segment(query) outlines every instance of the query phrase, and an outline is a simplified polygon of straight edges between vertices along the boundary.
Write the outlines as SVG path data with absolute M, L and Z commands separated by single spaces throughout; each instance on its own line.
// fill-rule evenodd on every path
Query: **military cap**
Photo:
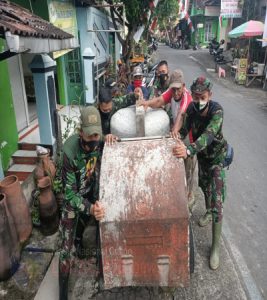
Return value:
M 81 117 L 80 115 L 81 122 L 81 128 L 84 133 L 88 135 L 99 134 L 101 137 L 102 135 L 102 128 L 100 115 L 98 109 L 93 106 L 85 106 L 81 111 Z
M 206 77 L 200 76 L 194 80 L 192 85 L 191 86 L 191 92 L 197 94 L 201 94 L 208 90 L 211 90 L 212 86 L 212 83 Z

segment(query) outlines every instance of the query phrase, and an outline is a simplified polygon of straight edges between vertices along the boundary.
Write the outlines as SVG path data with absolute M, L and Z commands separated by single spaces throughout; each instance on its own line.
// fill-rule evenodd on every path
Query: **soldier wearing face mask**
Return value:
M 99 98 L 98 109 L 100 114 L 102 127 L 105 141 L 109 144 L 116 141 L 117 138 L 110 133 L 110 124 L 112 116 L 120 109 L 127 107 L 136 103 L 136 101 L 139 97 L 140 96 L 135 93 L 130 93 L 126 95 L 122 96 L 112 97 L 112 89 L 110 88 L 105 87 L 101 87 L 99 91 Z
M 143 97 L 146 101 L 149 97 L 149 93 L 148 89 L 144 86 L 143 86 L 142 82 L 143 78 L 143 72 L 141 67 L 140 66 L 136 66 L 133 71 L 133 81 L 132 83 L 128 85 L 126 93 L 128 94 L 134 92 L 136 88 L 141 88 L 143 95 Z
M 150 94 L 150 98 L 157 97 L 158 97 L 168 89 L 169 87 L 170 80 L 169 79 L 169 72 L 168 65 L 167 61 L 163 60 L 164 61 L 160 61 L 157 67 L 157 75 L 156 80 L 153 86 L 152 90 Z
M 191 89 L 193 101 L 188 107 L 186 111 L 183 125 L 180 131 L 181 137 L 185 136 L 191 128 L 192 132 L 193 142 L 186 146 L 180 141 L 173 150 L 173 153 L 176 157 L 185 159 L 189 157 L 197 156 L 199 168 L 199 185 L 204 193 L 206 206 L 206 213 L 199 219 L 199 226 L 205 226 L 212 221 L 212 244 L 210 256 L 210 268 L 214 270 L 219 267 L 219 258 L 220 238 L 222 229 L 223 209 L 226 193 L 225 171 L 224 169 L 227 165 L 228 147 L 222 132 L 223 120 L 223 109 L 220 104 L 211 100 L 212 92 L 211 94 L 212 83 L 204 77 L 198 77 L 192 84 Z
M 104 87 L 101 87 L 99 91 L 99 96 L 98 109 L 100 114 L 102 127 L 103 132 L 104 136 L 110 134 L 110 122 L 111 118 L 118 110 L 135 104 L 138 97 L 135 93 L 129 93 L 128 95 L 122 96 L 112 97 L 112 90 L 108 88 Z
M 104 208 L 99 201 L 99 182 L 101 154 L 103 145 L 102 138 L 102 129 L 100 116 L 98 111 L 94 106 L 89 106 L 82 109 L 81 114 L 81 127 L 79 133 L 72 136 L 65 141 L 63 148 L 63 156 L 62 177 L 64 188 L 64 198 L 62 212 L 62 217 L 60 223 L 60 231 L 62 243 L 59 259 L 59 300 L 68 299 L 68 282 L 70 270 L 71 250 L 74 243 L 76 247 L 77 252 L 80 248 L 82 244 L 78 242 L 78 238 L 81 238 L 82 232 L 77 232 L 77 227 L 82 218 L 84 222 L 90 217 L 99 222 L 104 216 L 105 213 Z

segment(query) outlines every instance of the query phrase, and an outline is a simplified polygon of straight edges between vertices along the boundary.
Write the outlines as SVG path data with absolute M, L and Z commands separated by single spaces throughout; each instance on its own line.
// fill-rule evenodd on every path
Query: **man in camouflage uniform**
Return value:
M 63 159 L 62 176 L 65 194 L 62 212 L 62 217 L 60 225 L 60 230 L 62 241 L 62 245 L 59 258 L 59 300 L 68 299 L 68 281 L 70 270 L 70 255 L 74 240 L 78 221 L 81 216 L 86 215 L 94 216 L 97 221 L 101 220 L 104 216 L 104 209 L 99 200 L 99 182 L 100 162 L 102 146 L 102 131 L 100 115 L 97 109 L 92 106 L 87 106 L 81 112 L 81 128 L 79 133 L 68 138 L 63 147 Z
M 199 225 L 205 227 L 212 219 L 212 245 L 210 259 L 210 268 L 214 270 L 219 267 L 219 242 L 222 228 L 223 208 L 226 193 L 225 172 L 224 168 L 227 149 L 227 143 L 222 134 L 223 116 L 223 109 L 220 104 L 211 100 L 211 91 L 212 85 L 210 81 L 203 77 L 199 77 L 192 84 L 191 89 L 193 101 L 188 107 L 186 111 L 183 126 L 180 131 L 181 137 L 186 136 L 189 130 L 192 129 L 193 142 L 186 147 L 180 140 L 175 148 L 174 146 L 173 152 L 176 157 L 181 157 L 185 159 L 189 156 L 197 155 L 199 166 L 199 185 L 203 191 L 205 198 L 207 213 L 200 218 Z
M 157 67 L 157 76 L 154 84 L 151 91 L 150 96 L 149 98 L 151 99 L 152 98 L 161 96 L 161 94 L 165 92 L 169 87 L 170 80 L 169 79 L 169 71 L 168 64 L 166 60 L 161 60 L 163 61 L 160 61 Z
M 117 138 L 112 135 L 111 136 L 110 125 L 111 119 L 114 114 L 120 109 L 125 108 L 129 106 L 134 105 L 139 97 L 138 93 L 130 93 L 124 96 L 121 96 L 112 98 L 112 92 L 111 88 L 103 87 L 101 87 L 99 93 L 99 100 L 98 109 L 100 113 L 101 121 L 103 132 L 104 136 L 105 134 L 105 139 L 108 143 L 113 141 Z

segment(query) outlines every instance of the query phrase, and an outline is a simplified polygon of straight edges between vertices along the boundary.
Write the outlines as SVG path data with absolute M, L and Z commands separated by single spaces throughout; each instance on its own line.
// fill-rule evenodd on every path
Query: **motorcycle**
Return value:
M 217 50 L 216 55 L 214 55 L 214 60 L 217 65 L 221 65 L 226 64 L 232 62 L 232 60 L 226 60 L 223 54 L 223 49 L 221 48 Z
M 176 41 L 172 42 L 170 47 L 176 49 L 180 49 L 182 45 L 181 46 L 181 42 L 178 38 Z
M 226 42 L 223 39 L 219 42 L 216 41 L 216 39 L 213 39 L 209 44 L 209 52 L 210 54 L 215 56 L 221 53 L 219 52 L 222 51 L 224 50 L 220 47 Z
M 219 42 L 216 41 L 216 38 L 212 39 L 209 43 L 209 51 L 210 55 L 214 55 L 214 51 L 216 51 L 219 47 L 219 45 L 220 47 Z
M 155 40 L 153 37 L 152 42 L 148 47 L 148 53 L 151 54 L 158 49 L 158 44 L 156 40 L 156 38 Z
M 155 63 L 155 64 L 148 68 L 148 71 L 145 78 L 146 87 L 150 88 L 151 87 L 153 86 L 156 78 L 156 74 L 158 63 Z

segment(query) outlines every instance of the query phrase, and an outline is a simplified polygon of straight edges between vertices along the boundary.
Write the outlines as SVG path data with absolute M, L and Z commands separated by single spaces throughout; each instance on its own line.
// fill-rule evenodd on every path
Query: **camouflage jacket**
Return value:
M 89 214 L 91 203 L 93 203 L 99 199 L 99 184 L 100 166 L 102 143 L 101 144 L 100 150 L 89 153 L 84 152 L 80 145 L 80 136 L 76 134 L 67 139 L 63 147 L 63 157 L 62 176 L 65 195 L 64 200 L 65 201 L 64 205 L 70 205 L 74 211 Z
M 134 93 L 131 93 L 126 95 L 114 98 L 113 99 L 113 106 L 111 112 L 107 116 L 101 113 L 101 110 L 100 113 L 102 126 L 102 130 L 104 135 L 110 134 L 110 122 L 113 115 L 119 110 L 135 104 L 136 102 L 136 97 Z
M 151 90 L 150 96 L 149 97 L 150 99 L 154 97 L 158 97 L 163 93 L 169 88 L 169 79 L 168 79 L 163 87 L 161 85 L 158 79 L 157 78 Z
M 223 136 L 222 130 L 223 120 L 223 109 L 219 103 L 210 100 L 209 104 L 208 111 L 206 116 L 201 116 L 199 112 L 194 108 L 194 102 L 190 103 L 186 111 L 183 126 L 180 131 L 182 138 L 186 136 L 190 129 L 192 129 L 192 134 L 194 142 L 189 145 L 188 148 L 192 155 L 197 154 L 199 162 L 211 165 L 218 164 L 222 163 L 226 155 L 227 143 Z

